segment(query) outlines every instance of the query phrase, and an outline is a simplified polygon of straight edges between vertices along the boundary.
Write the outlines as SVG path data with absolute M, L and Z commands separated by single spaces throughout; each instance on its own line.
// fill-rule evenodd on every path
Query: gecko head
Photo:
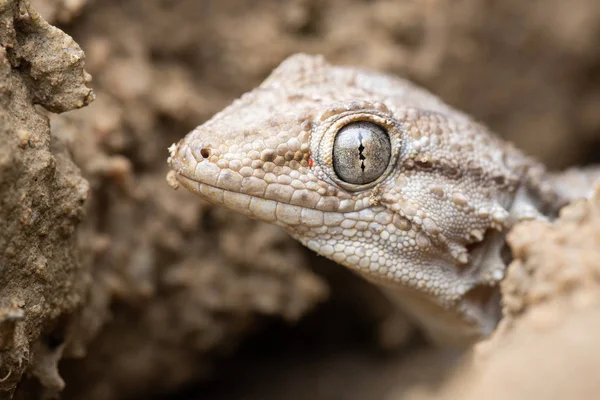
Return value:
M 366 189 L 374 187 L 389 174 L 399 153 L 401 128 L 392 117 L 390 110 L 382 102 L 365 100 L 369 95 L 360 86 L 341 93 L 326 73 L 329 67 L 322 57 L 298 55 L 284 61 L 260 87 L 244 95 L 170 148 L 169 162 L 180 184 L 214 203 L 223 204 L 240 212 L 266 221 L 293 226 L 309 222 L 306 218 L 313 218 L 312 224 L 322 225 L 322 213 L 355 211 L 371 206 Z
M 169 160 L 180 184 L 212 203 L 221 204 L 245 215 L 283 226 L 291 235 L 318 253 L 359 272 L 368 278 L 392 286 L 400 286 L 426 293 L 445 306 L 452 304 L 479 283 L 493 284 L 503 277 L 504 266 L 497 256 L 492 262 L 485 251 L 478 255 L 470 250 L 474 244 L 482 242 L 490 230 L 503 231 L 507 225 L 509 206 L 519 183 L 518 168 L 510 165 L 512 151 L 486 133 L 485 129 L 431 95 L 406 81 L 370 71 L 331 66 L 321 57 L 296 55 L 283 62 L 261 86 L 246 94 L 171 147 Z M 488 272 L 481 269 L 481 258 L 486 257 Z M 497 250 L 498 239 L 484 246 Z
M 381 183 L 390 177 L 402 148 L 402 127 L 387 106 L 358 84 L 340 92 L 339 88 L 357 77 L 352 74 L 330 76 L 330 67 L 322 57 L 295 55 L 281 64 L 261 86 L 243 96 L 171 147 L 169 161 L 180 184 L 211 202 L 224 205 L 246 215 L 281 225 L 292 231 L 338 225 L 347 214 L 369 209 L 378 201 L 377 189 Z

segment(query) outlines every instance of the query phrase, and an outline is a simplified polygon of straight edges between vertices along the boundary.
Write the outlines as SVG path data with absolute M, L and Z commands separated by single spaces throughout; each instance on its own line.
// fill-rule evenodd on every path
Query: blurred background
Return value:
M 436 384 L 446 368 L 455 362 L 453 355 L 430 349 L 418 335 L 402 326 L 382 326 L 392 308 L 376 290 L 344 269 L 312 254 L 276 228 L 209 206 L 185 191 L 173 191 L 165 182 L 167 147 L 261 81 L 286 57 L 298 51 L 324 55 L 332 63 L 364 66 L 407 77 L 491 127 L 494 131 L 555 169 L 600 162 L 600 2 L 592 0 L 205 0 L 31 0 L 45 18 L 75 38 L 86 54 L 86 64 L 97 99 L 87 108 L 51 117 L 52 136 L 68 143 L 74 160 L 93 188 L 78 238 L 84 251 L 83 263 L 91 278 L 85 304 L 78 316 L 58 371 L 66 383 L 63 399 L 318 399 L 416 399 Z M 388 335 L 406 335 L 406 345 L 389 349 Z M 33 378 L 22 385 L 23 393 L 40 390 Z

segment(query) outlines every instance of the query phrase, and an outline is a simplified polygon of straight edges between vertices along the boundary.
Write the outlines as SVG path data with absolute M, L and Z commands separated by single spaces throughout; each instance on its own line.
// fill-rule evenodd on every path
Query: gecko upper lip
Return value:
M 193 156 L 190 148 L 185 144 L 180 144 L 173 152 L 171 159 L 171 166 L 177 172 L 176 177 L 180 184 L 213 204 L 223 205 L 247 216 L 259 219 L 268 222 L 277 223 L 284 226 L 305 224 L 311 226 L 321 226 L 323 222 L 323 212 L 295 205 L 288 204 L 259 196 L 247 194 L 237 191 L 215 186 L 220 168 L 206 160 L 199 161 Z
M 177 174 L 177 179 L 182 185 L 206 200 L 214 204 L 223 205 L 249 217 L 255 218 L 263 221 L 277 224 L 285 227 L 288 226 L 302 225 L 318 227 L 323 226 L 324 220 L 324 212 L 299 206 L 283 203 L 278 201 L 250 195 L 216 187 L 212 185 L 189 178 L 181 174 Z

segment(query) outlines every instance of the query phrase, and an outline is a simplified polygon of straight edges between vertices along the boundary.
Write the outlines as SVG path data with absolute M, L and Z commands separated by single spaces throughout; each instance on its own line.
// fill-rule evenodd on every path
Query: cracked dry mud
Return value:
M 409 77 L 490 125 L 492 129 L 555 168 L 600 162 L 599 74 L 600 8 L 595 0 L 528 2 L 442 1 L 288 1 L 165 2 L 157 0 L 102 1 L 31 0 L 32 6 L 74 38 L 85 51 L 85 69 L 83 52 L 70 36 L 46 23 L 25 1 L 0 0 L 0 398 L 35 399 L 60 395 L 65 399 L 198 398 L 293 399 L 566 398 L 594 398 L 597 388 L 598 287 L 600 199 L 572 204 L 552 226 L 532 222 L 518 227 L 508 237 L 516 258 L 503 285 L 505 317 L 492 338 L 480 344 L 460 368 L 454 355 L 430 349 L 402 324 L 381 326 L 391 307 L 372 287 L 335 265 L 318 258 L 275 228 L 206 204 L 184 191 L 173 192 L 164 182 L 166 147 L 263 79 L 285 56 L 299 51 L 321 53 L 336 64 L 363 65 Z M 393 346 L 399 334 L 411 335 L 404 350 L 381 352 L 384 345 Z

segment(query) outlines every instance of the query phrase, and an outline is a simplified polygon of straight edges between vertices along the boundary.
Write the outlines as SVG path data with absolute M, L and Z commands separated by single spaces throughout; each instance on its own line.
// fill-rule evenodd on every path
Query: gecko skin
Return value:
M 354 271 L 385 289 L 434 342 L 443 345 L 466 345 L 490 333 L 500 318 L 498 288 L 509 260 L 503 253 L 505 232 L 516 222 L 526 218 L 540 218 L 555 212 L 561 202 L 549 186 L 543 167 L 488 132 L 487 128 L 406 80 L 367 70 L 329 65 L 323 57 L 300 54 L 289 57 L 258 87 L 237 100 L 170 148 L 171 184 L 183 186 L 212 203 L 222 205 L 248 216 L 284 227 L 290 235 L 314 251 Z

